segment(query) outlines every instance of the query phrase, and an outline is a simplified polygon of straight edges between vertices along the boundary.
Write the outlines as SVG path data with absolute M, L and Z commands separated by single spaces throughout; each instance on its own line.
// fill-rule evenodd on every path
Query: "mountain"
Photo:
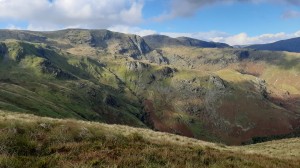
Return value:
M 72 120 L 62 120 L 38 117 L 33 115 L 29 115 L 0 111 L 0 127 L 1 131 L 0 140 L 1 153 L 0 160 L 0 167 L 104 167 L 195 167 L 286 167 L 297 168 L 300 164 L 300 139 L 290 139 L 247 146 L 232 147 L 221 144 L 216 144 L 170 134 L 152 131 L 148 129 L 134 128 L 126 126 L 101 124 L 93 122 L 87 122 Z
M 117 54 L 128 55 L 134 57 L 144 54 L 150 51 L 149 47 L 141 37 L 134 35 L 126 35 L 121 33 L 113 32 L 106 30 L 87 30 L 73 29 L 64 30 L 51 32 L 35 32 L 31 31 L 7 30 L 0 30 L 0 40 L 13 39 L 23 41 L 41 43 L 45 43 L 52 46 L 65 49 L 76 48 L 75 46 L 94 47 L 101 51 L 105 50 L 111 54 Z
M 268 44 L 254 45 L 249 46 L 246 48 L 250 48 L 259 50 L 263 50 L 280 51 L 296 52 L 300 52 L 300 38 L 291 38 L 293 39 L 284 40 Z
M 191 38 L 185 37 L 173 38 L 163 35 L 149 35 L 143 37 L 147 44 L 149 44 L 150 47 L 154 49 L 163 47 L 174 46 L 185 46 L 190 47 L 209 48 L 223 48 L 232 47 L 228 45 L 223 43 L 209 42 L 199 40 Z
M 209 48 L 181 45 L 172 45 L 166 44 L 154 50 L 144 37 L 102 30 L 67 29 L 58 31 L 45 32 L 0 30 L 0 110 L 11 111 L 64 119 L 68 118 L 112 124 L 119 124 L 171 133 L 213 142 L 220 142 L 231 145 L 249 144 L 267 140 L 299 136 L 300 126 L 300 87 L 298 83 L 300 79 L 300 54 L 296 53 L 265 51 L 257 51 L 252 49 L 218 48 Z M 182 41 L 187 38 L 178 38 Z

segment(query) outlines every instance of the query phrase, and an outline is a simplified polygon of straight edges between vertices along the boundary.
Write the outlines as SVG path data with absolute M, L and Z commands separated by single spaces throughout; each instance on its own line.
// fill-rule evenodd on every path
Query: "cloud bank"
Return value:
M 179 17 L 189 17 L 195 15 L 198 10 L 204 7 L 216 4 L 220 4 L 241 3 L 274 3 L 292 5 L 300 6 L 300 0 L 171 0 L 170 3 L 170 8 L 168 12 L 161 15 L 153 19 L 157 21 L 162 21 Z
M 118 24 L 131 25 L 135 25 L 142 22 L 143 18 L 142 14 L 143 4 L 141 0 L 70 0 L 32 0 L 28 1 L 20 0 L 0 0 L 0 21 L 7 21 L 12 20 L 18 22 L 25 22 L 29 24 L 28 29 L 41 30 L 57 29 L 69 27 L 92 28 L 100 28 L 98 27 L 106 28 Z
M 258 44 L 262 44 L 275 42 L 281 40 L 298 37 L 300 37 L 300 29 L 299 31 L 292 33 L 286 33 L 282 32 L 273 34 L 264 34 L 256 36 L 250 36 L 246 33 L 241 33 L 233 35 L 228 34 L 224 32 L 213 31 L 209 32 L 188 33 L 176 33 L 164 32 L 158 34 L 160 34 L 167 35 L 171 37 L 179 37 L 184 36 L 202 40 L 226 43 L 232 45 L 243 45 Z
M 264 34 L 256 36 L 250 36 L 246 33 L 241 33 L 233 35 L 232 35 L 222 32 L 213 31 L 209 32 L 191 33 L 171 33 L 165 32 L 167 33 L 160 33 L 166 35 L 173 37 L 177 37 L 184 36 L 198 39 L 202 40 L 218 42 L 226 43 L 230 45 L 243 45 L 258 44 L 262 44 L 271 43 L 277 41 L 291 38 L 300 37 L 300 29 L 299 31 L 292 33 L 284 33 L 284 32 L 272 34 Z
M 259 44 L 263 44 L 275 42 L 281 40 L 298 37 L 300 37 L 300 30 L 296 32 L 292 33 L 288 33 L 282 32 L 271 34 L 264 34 L 256 36 L 249 36 L 247 33 L 229 34 L 225 32 L 215 31 L 203 32 L 187 33 L 189 32 L 184 33 L 170 32 L 158 32 L 154 30 L 148 29 L 143 29 L 138 27 L 122 26 L 114 26 L 107 29 L 118 32 L 133 34 L 136 34 L 142 36 L 152 35 L 155 34 L 166 35 L 174 38 L 181 37 L 188 37 L 206 41 L 212 41 L 217 42 L 226 43 L 233 46 L 234 45 L 244 45 Z

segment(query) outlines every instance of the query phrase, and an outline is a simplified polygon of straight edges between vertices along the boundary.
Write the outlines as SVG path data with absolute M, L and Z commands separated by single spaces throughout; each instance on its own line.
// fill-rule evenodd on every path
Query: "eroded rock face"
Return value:
M 173 72 L 174 73 L 178 70 L 168 67 L 166 67 L 161 70 L 163 76 L 168 77 L 169 77 L 173 76 Z
M 257 77 L 255 82 L 256 84 L 256 88 L 259 92 L 263 98 L 268 99 L 269 97 L 269 93 L 267 89 L 267 85 L 265 80 L 258 78 Z
M 144 40 L 144 39 L 136 35 L 132 35 L 134 36 L 130 37 L 130 40 L 133 42 L 140 52 L 141 55 L 142 53 L 142 55 L 147 53 L 151 51 L 151 49 L 150 48 Z
M 110 39 L 107 41 L 108 47 L 108 51 L 113 54 L 118 55 L 128 56 L 133 58 L 136 59 L 143 57 L 141 56 L 151 51 L 149 47 L 141 37 L 135 35 L 133 36 L 128 36 L 117 34 L 114 36 Z
M 133 61 L 131 62 L 127 62 L 126 65 L 127 69 L 131 71 L 141 71 L 146 70 L 150 68 L 150 66 L 151 65 L 140 62 Z
M 85 45 L 95 46 L 94 42 L 93 37 L 89 31 L 83 30 L 71 30 L 66 33 L 65 38 L 69 40 L 72 44 L 78 45 L 82 45 L 87 44 Z
M 153 51 L 146 55 L 145 57 L 148 61 L 149 60 L 150 63 L 163 64 L 169 64 L 169 60 L 165 57 L 163 55 L 161 51 L 159 50 L 153 50 Z
M 128 35 L 120 33 L 113 32 L 106 30 L 93 30 L 89 32 L 91 33 L 91 35 L 93 38 L 92 43 L 93 41 L 93 47 L 95 47 L 106 51 L 110 53 L 115 55 L 119 55 L 128 56 L 136 59 L 142 57 L 140 56 L 144 55 L 152 50 L 150 48 L 144 40 L 144 39 L 139 36 L 135 35 Z
M 215 87 L 221 90 L 226 88 L 226 85 L 224 81 L 220 77 L 216 76 L 210 76 L 209 81 L 213 84 L 214 84 Z

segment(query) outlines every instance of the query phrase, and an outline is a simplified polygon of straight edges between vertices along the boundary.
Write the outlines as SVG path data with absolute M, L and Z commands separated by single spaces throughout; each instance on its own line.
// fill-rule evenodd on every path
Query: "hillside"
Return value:
M 120 124 L 156 130 L 185 136 L 213 142 L 220 142 L 231 145 L 237 145 L 254 143 L 266 140 L 299 136 L 300 126 L 300 74 L 300 54 L 286 52 L 258 51 L 250 49 L 218 48 L 208 48 L 185 46 L 163 46 L 153 50 L 144 38 L 134 35 L 130 35 L 104 30 L 91 30 L 70 29 L 61 31 L 45 32 L 19 31 L 0 30 L 0 109 L 57 118 L 69 118 L 113 124 Z
M 190 47 L 209 48 L 229 48 L 232 47 L 228 45 L 223 43 L 209 42 L 204 41 L 196 39 L 185 37 L 173 38 L 163 35 L 149 35 L 143 37 L 146 42 L 152 49 L 156 49 L 164 47 L 168 47 L 183 46 Z
M 295 167 L 299 167 L 300 163 L 300 139 L 290 139 L 282 141 L 276 141 L 255 145 L 239 147 L 230 147 L 220 144 L 215 144 L 170 134 L 155 132 L 148 129 L 132 128 L 127 126 L 115 125 L 109 125 L 97 123 L 72 120 L 64 120 L 45 118 L 29 115 L 0 111 L 0 128 L 1 132 L 0 141 L 0 167 L 179 167 L 241 167 Z
M 276 42 L 268 44 L 263 44 L 247 46 L 247 48 L 250 48 L 259 50 L 263 50 L 280 51 L 296 52 L 300 52 L 300 38 L 293 38 L 291 39 L 283 40 Z
M 1 44 L 7 47 L 0 66 L 0 90 L 1 94 L 0 99 L 0 108 L 5 109 L 14 110 L 26 113 L 29 111 L 39 115 L 59 118 L 78 118 L 78 119 L 99 121 L 111 123 L 120 123 L 138 126 L 144 125 L 138 118 L 141 106 L 133 102 L 137 100 L 134 95 L 120 84 L 113 74 L 99 63 L 89 58 L 78 58 L 69 56 L 67 53 L 60 53 L 58 50 L 49 48 L 40 44 L 34 44 L 15 41 L 12 41 Z M 106 85 L 107 80 L 115 85 Z M 106 75 L 105 79 L 100 79 L 101 75 Z M 109 110 L 109 114 L 105 113 Z

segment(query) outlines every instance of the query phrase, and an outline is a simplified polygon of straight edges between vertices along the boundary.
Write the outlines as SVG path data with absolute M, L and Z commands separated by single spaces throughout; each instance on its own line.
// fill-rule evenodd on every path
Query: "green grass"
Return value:
M 0 62 L 0 94 L 0 109 L 31 113 L 42 116 L 46 116 L 58 118 L 75 118 L 85 120 L 89 120 L 112 123 L 120 123 L 144 127 L 144 124 L 139 120 L 138 116 L 142 115 L 140 105 L 136 103 L 131 103 L 135 99 L 131 100 L 126 96 L 132 96 L 126 91 L 120 94 L 119 86 L 115 76 L 101 66 L 99 62 L 88 58 L 79 58 L 63 53 L 54 49 L 49 49 L 41 44 L 36 44 L 14 41 L 6 42 L 10 56 L 8 61 Z M 76 76 L 76 80 L 72 79 L 56 78 L 55 74 L 47 73 L 42 71 L 41 63 L 46 60 L 51 62 L 52 66 L 62 71 Z M 109 94 L 114 94 L 122 106 L 118 107 L 111 107 L 104 103 L 104 98 Z M 106 80 L 112 80 L 109 84 Z
M 109 125 L 71 120 L 58 120 L 47 118 L 42 118 L 30 115 L 8 113 L 0 112 L 0 167 L 225 167 L 297 167 L 300 165 L 299 154 L 286 158 L 278 158 L 266 153 L 262 155 L 257 152 L 255 146 L 250 146 L 252 153 L 247 151 L 248 147 L 228 147 L 173 135 L 155 132 L 145 129 L 132 128 L 125 126 L 113 125 Z M 267 144 L 262 144 L 259 148 L 270 149 Z M 278 143 L 277 145 L 283 148 L 286 143 Z M 299 145 L 299 139 L 293 145 Z M 299 148 L 293 148 L 298 151 Z

